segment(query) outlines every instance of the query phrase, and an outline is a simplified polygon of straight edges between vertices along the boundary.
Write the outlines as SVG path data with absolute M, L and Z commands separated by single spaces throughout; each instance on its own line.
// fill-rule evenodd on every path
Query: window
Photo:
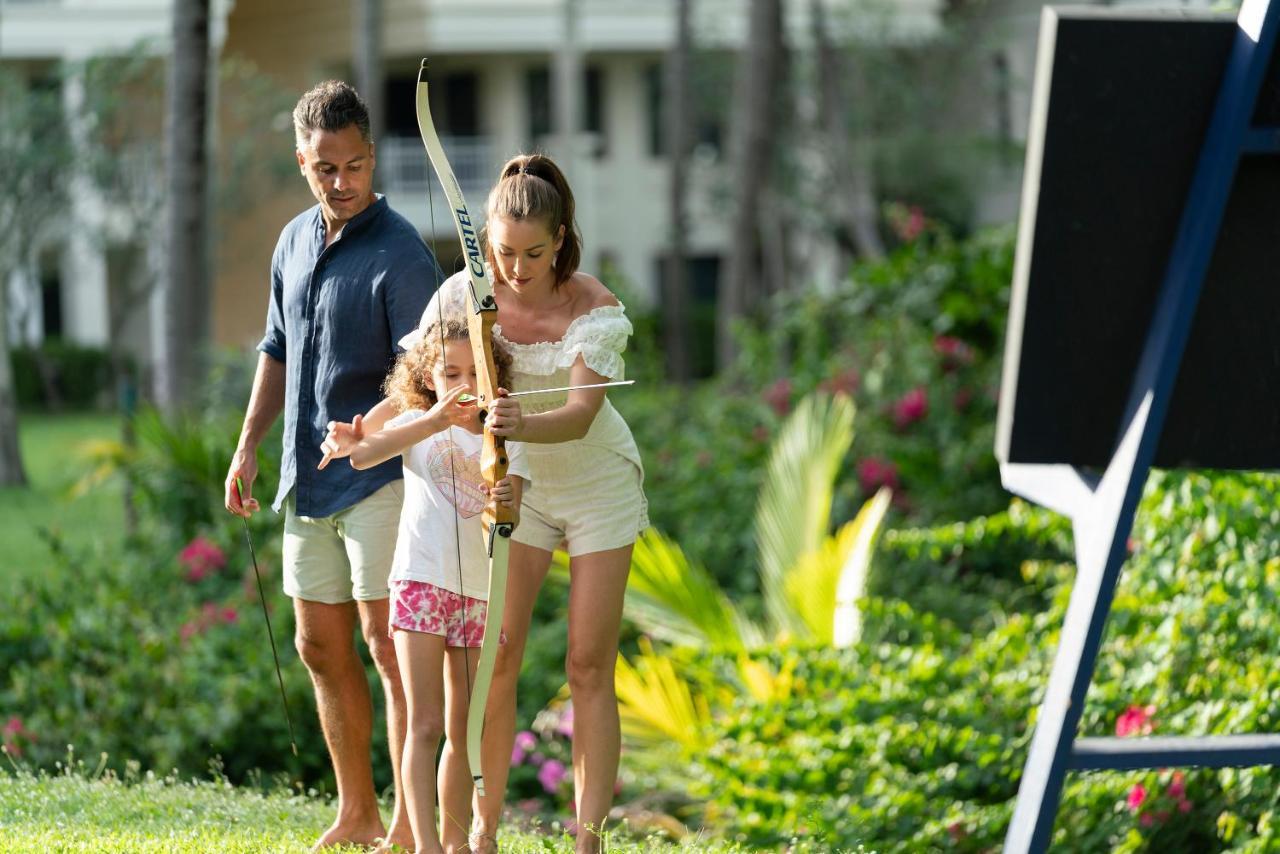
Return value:
M 431 115 L 440 136 L 481 136 L 479 81 L 477 72 L 465 70 L 431 73 L 429 91 Z M 410 76 L 388 77 L 385 87 L 386 132 L 388 136 L 417 137 L 416 102 L 417 71 Z
M 583 71 L 581 112 L 576 130 L 587 131 L 595 136 L 596 144 L 592 154 L 597 157 L 603 156 L 607 148 L 607 140 L 604 101 L 605 80 L 603 70 L 597 66 L 586 66 Z M 553 79 L 549 65 L 530 69 L 526 75 L 526 96 L 529 107 L 529 137 L 536 141 L 555 133 L 554 99 L 552 89 Z

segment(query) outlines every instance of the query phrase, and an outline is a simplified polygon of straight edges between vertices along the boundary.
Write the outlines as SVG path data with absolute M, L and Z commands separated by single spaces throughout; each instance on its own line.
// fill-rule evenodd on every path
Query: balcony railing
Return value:
M 431 167 L 421 140 L 415 137 L 386 137 L 377 146 L 378 170 L 382 185 L 396 207 L 415 221 L 441 231 L 452 230 L 448 206 L 439 181 Z M 483 207 L 490 188 L 496 179 L 500 164 L 495 160 L 493 144 L 489 137 L 442 137 L 441 142 L 464 196 L 477 220 L 483 219 Z M 436 223 L 429 223 L 428 189 L 431 193 L 431 204 L 434 208 Z

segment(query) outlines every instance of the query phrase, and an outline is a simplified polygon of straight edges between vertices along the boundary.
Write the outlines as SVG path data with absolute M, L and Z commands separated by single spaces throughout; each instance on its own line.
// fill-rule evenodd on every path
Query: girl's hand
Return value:
M 474 428 L 477 411 L 474 402 L 459 403 L 457 398 L 468 391 L 465 385 L 457 385 L 438 397 L 437 401 L 427 413 L 427 417 L 432 419 L 441 425 L 440 429 L 450 426 L 457 426 L 465 428 Z
M 487 491 L 492 502 L 510 508 L 514 505 L 514 488 L 509 477 L 504 477 L 495 484 L 490 491 L 486 484 L 481 486 Z
M 485 426 L 496 436 L 511 437 L 518 435 L 522 430 L 524 423 L 523 415 L 518 400 L 508 397 L 506 389 L 498 388 L 497 393 L 498 397 L 491 404 Z
M 316 469 L 324 469 L 332 459 L 348 457 L 354 448 L 364 437 L 363 415 L 357 413 L 351 423 L 330 421 L 327 426 L 328 432 L 325 439 L 320 446 L 324 454 Z
M 487 484 L 481 484 L 481 489 L 489 498 L 491 506 L 495 508 L 500 505 L 512 511 L 510 515 L 511 522 L 515 526 L 519 525 L 520 512 L 515 499 L 515 490 L 510 478 L 502 478 L 490 489 Z

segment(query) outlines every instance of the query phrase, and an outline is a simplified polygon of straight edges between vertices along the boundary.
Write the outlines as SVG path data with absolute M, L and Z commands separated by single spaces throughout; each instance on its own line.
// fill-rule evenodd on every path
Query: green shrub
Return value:
M 710 748 L 684 757 L 667 783 L 706 803 L 704 819 L 728 837 L 750 844 L 776 846 L 797 837 L 835 848 L 862 843 L 882 851 L 988 850 L 1001 844 L 1074 579 L 1071 565 L 1058 562 L 1069 542 L 1061 519 L 1017 505 L 1008 515 L 940 529 L 887 535 L 877 566 L 882 596 L 866 600 L 863 642 L 852 648 L 784 647 L 755 656 L 774 673 L 793 673 L 786 696 L 761 697 L 747 690 L 715 690 L 730 662 L 685 665 L 683 672 L 714 705 Z M 1081 725 L 1081 735 L 1273 733 L 1280 724 L 1280 678 L 1270 656 L 1280 645 L 1280 479 L 1270 475 L 1160 474 L 1154 475 L 1144 498 Z M 1280 797 L 1280 769 L 1225 769 L 1069 774 L 1054 835 L 1053 850 L 1197 852 L 1209 850 L 1264 851 L 1280 847 L 1273 819 Z M 950 610 L 941 603 L 956 575 L 947 566 L 1016 561 L 1042 609 L 1014 610 L 999 585 L 986 600 L 987 618 L 962 625 L 968 604 Z M 934 591 L 923 573 L 931 561 L 941 574 Z M 976 604 L 982 589 L 974 586 L 967 591 Z M 906 580 L 884 583 L 901 571 Z
M 108 408 L 116 404 L 115 379 L 107 351 L 101 348 L 82 345 L 55 338 L 46 341 L 37 349 L 26 347 L 12 348 L 10 355 L 15 381 L 15 391 L 19 406 L 47 408 L 56 404 L 70 409 Z M 50 386 L 56 398 L 52 400 Z

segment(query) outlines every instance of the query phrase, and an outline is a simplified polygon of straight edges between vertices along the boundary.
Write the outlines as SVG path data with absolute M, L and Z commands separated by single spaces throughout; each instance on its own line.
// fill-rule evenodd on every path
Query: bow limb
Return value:
M 416 90 L 416 112 L 421 137 L 432 165 L 441 182 L 465 256 L 470 285 L 470 307 L 467 316 L 471 346 L 477 370 L 476 392 L 483 421 L 499 385 L 493 353 L 492 329 L 497 317 L 497 305 L 485 266 L 479 236 L 457 180 L 444 152 L 430 115 L 427 78 L 427 62 L 423 59 Z M 467 729 L 467 755 L 477 793 L 483 797 L 485 793 L 481 751 L 485 710 L 495 664 L 505 601 L 510 537 L 513 529 L 512 510 L 490 502 L 484 512 L 483 518 L 489 562 L 488 614 L 468 710 Z M 481 454 L 481 472 L 485 482 L 491 489 L 506 475 L 508 464 L 505 440 L 485 429 Z

